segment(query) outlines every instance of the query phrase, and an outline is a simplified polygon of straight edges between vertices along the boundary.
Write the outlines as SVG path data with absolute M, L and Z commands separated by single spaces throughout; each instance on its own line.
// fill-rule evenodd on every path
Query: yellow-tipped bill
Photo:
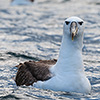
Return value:
M 75 36 L 77 35 L 78 27 L 76 22 L 72 22 L 70 28 L 70 29 L 72 40 L 73 41 Z

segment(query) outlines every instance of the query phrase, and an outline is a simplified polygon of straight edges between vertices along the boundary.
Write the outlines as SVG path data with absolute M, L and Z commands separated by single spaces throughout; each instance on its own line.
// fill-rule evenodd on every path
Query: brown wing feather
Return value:
M 43 81 L 49 79 L 51 76 L 51 74 L 49 70 L 50 65 L 54 65 L 55 64 L 57 60 L 53 59 L 55 60 L 41 60 L 37 62 L 33 61 L 26 62 L 22 64 L 22 63 L 15 67 L 18 67 L 18 71 L 16 75 L 15 81 L 18 86 L 23 85 L 27 85 L 25 86 L 31 85 L 35 82 L 39 80 Z

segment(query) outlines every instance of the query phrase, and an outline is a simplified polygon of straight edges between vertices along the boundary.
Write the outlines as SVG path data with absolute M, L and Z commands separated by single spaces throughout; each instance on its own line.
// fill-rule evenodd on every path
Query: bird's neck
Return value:
M 83 67 L 82 52 L 82 45 L 83 39 L 79 37 L 81 39 L 76 41 L 76 39 L 73 41 L 66 36 L 66 34 L 64 34 L 63 37 L 61 46 L 58 60 L 55 66 L 56 73 L 58 71 L 59 72 L 64 71 L 62 72 L 74 71 L 78 71 L 76 70 L 80 71 L 83 71 Z

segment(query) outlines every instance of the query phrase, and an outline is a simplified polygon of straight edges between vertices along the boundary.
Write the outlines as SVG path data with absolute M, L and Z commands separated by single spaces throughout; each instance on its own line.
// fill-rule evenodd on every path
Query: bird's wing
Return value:
M 31 85 L 35 82 L 40 80 L 43 81 L 48 80 L 51 76 L 51 72 L 50 74 L 49 68 L 56 63 L 57 60 L 53 59 L 55 60 L 41 60 L 37 62 L 33 61 L 29 61 L 29 62 L 22 63 L 15 67 L 18 67 L 18 71 L 15 78 L 15 81 L 18 86 L 22 85 L 26 85 L 27 86 Z

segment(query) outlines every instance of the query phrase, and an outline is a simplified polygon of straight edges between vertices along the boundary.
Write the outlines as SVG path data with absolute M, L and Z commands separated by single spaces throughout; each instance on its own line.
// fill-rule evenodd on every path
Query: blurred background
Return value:
M 100 0 L 34 0 L 34 2 L 31 2 L 23 0 L 0 0 L 0 74 L 0 99 L 4 99 L 4 100 L 8 99 L 11 100 L 20 99 L 25 100 L 30 99 L 28 100 L 39 99 L 46 99 L 55 100 L 64 99 L 62 100 L 75 99 L 89 100 L 93 99 L 97 100 L 100 99 L 100 45 Z M 83 19 L 85 24 L 84 36 L 83 55 L 84 64 L 85 72 L 90 81 L 92 85 L 92 94 L 90 95 L 72 94 L 71 95 L 66 93 L 42 90 L 31 87 L 21 86 L 23 87 L 17 87 L 13 79 L 13 77 L 15 77 L 17 70 L 16 65 L 25 61 L 32 60 L 39 61 L 37 60 L 44 59 L 57 59 L 58 57 L 63 31 L 63 26 L 64 20 L 71 16 L 77 16 Z

